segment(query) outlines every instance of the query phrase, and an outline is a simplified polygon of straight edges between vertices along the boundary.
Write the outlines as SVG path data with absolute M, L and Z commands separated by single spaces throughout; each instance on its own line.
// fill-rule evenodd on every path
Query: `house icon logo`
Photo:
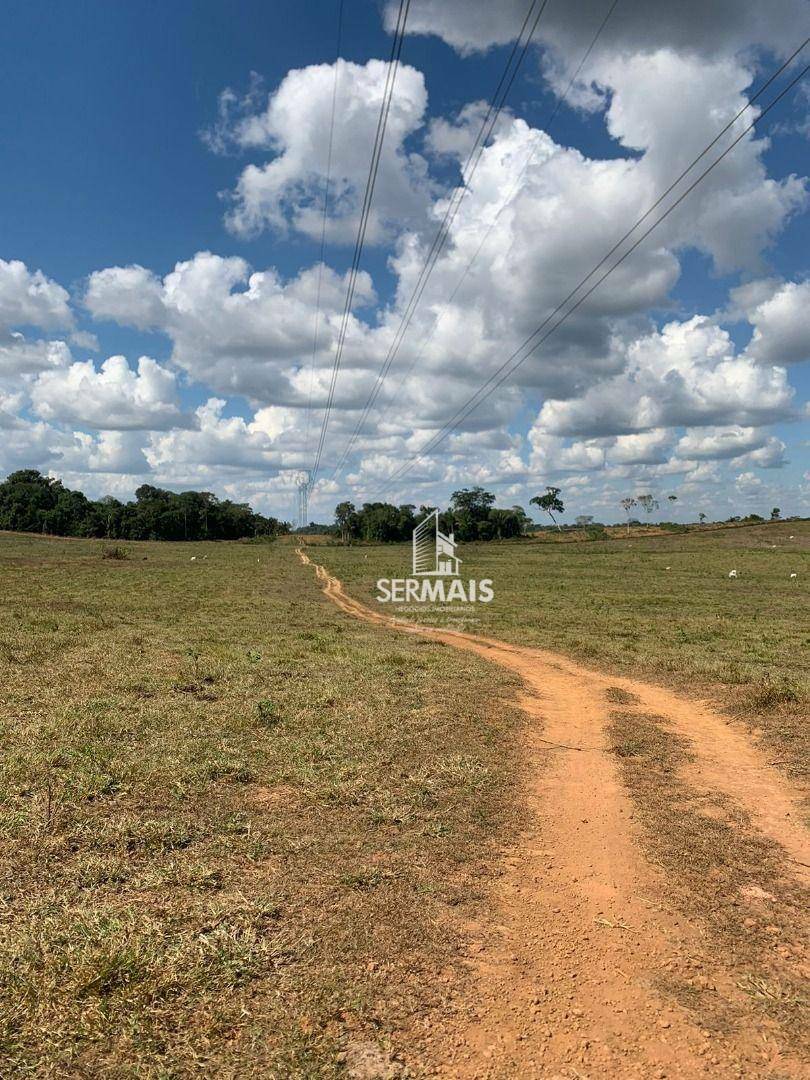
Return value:
M 458 576 L 461 559 L 454 554 L 456 545 L 453 533 L 446 535 L 439 529 L 439 512 L 437 508 L 413 529 L 413 551 L 412 555 L 413 575 L 418 576 Z

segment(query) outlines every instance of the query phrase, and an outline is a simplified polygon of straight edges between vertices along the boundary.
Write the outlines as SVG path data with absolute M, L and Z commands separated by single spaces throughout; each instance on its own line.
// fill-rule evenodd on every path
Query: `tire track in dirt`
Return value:
M 657 687 L 591 671 L 559 655 L 455 631 L 420 626 L 368 608 L 347 594 L 340 581 L 298 549 L 302 562 L 313 566 L 326 596 L 350 616 L 473 652 L 518 673 L 527 689 L 518 704 L 534 722 L 524 732 L 529 826 L 514 849 L 504 853 L 502 873 L 497 882 L 497 929 L 478 930 L 470 947 L 470 961 L 477 976 L 479 997 L 441 1031 L 430 1033 L 428 1058 L 441 1061 L 434 1075 L 462 1080 L 482 1077 L 672 1077 L 803 1076 L 799 1065 L 786 1059 L 753 1032 L 709 1040 L 686 1010 L 664 999 L 652 984 L 663 972 L 699 966 L 700 930 L 656 900 L 662 893 L 660 878 L 642 856 L 633 805 L 625 792 L 604 731 L 609 710 L 604 691 L 613 685 L 635 695 L 643 708 L 663 714 L 694 743 L 703 782 L 739 800 L 763 832 L 790 852 L 799 873 L 809 860 L 800 827 L 799 797 L 721 717 Z M 730 979 L 722 989 L 729 999 L 740 996 Z M 741 772 L 730 779 L 724 772 L 733 768 Z

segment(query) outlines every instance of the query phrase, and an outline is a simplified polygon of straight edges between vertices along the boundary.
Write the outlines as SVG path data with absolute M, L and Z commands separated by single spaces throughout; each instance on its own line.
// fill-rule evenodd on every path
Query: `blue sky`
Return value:
M 289 274 L 317 259 L 318 245 L 300 237 L 280 239 L 268 233 L 242 243 L 225 230 L 219 193 L 233 185 L 235 159 L 211 154 L 198 136 L 214 119 L 218 97 L 224 86 L 246 91 L 252 71 L 260 75 L 270 91 L 291 68 L 334 61 L 337 23 L 335 0 L 244 2 L 236 18 L 230 5 L 208 0 L 201 2 L 109 4 L 102 0 L 66 5 L 13 1 L 5 7 L 9 46 L 3 79 L 7 87 L 0 108 L 11 167 L 0 175 L 0 229 L 8 252 L 63 282 L 79 281 L 98 267 L 135 262 L 165 274 L 177 260 L 202 249 L 243 256 L 259 267 L 273 263 Z M 414 37 L 408 41 L 406 61 L 430 74 L 431 111 L 445 116 L 493 91 L 512 46 L 493 47 L 487 54 L 463 58 L 437 38 Z M 353 0 L 345 6 L 342 57 L 362 63 L 370 57 L 388 57 L 391 38 L 383 29 L 378 3 Z M 598 122 L 565 109 L 554 126 L 562 138 L 595 153 L 620 154 Z M 521 70 L 509 99 L 523 115 L 537 121 L 550 113 L 555 100 L 532 66 Z M 336 266 L 349 264 L 351 249 L 342 245 L 329 253 Z M 385 261 L 369 250 L 363 264 L 384 273 Z
M 4 331 L 38 343 L 66 341 L 56 361 L 8 356 L 0 389 L 21 447 L 0 464 L 38 466 L 92 492 L 130 493 L 144 478 L 171 487 L 204 486 L 288 516 L 296 474 L 309 460 L 302 438 L 306 368 L 316 313 L 310 296 L 294 296 L 301 324 L 277 340 L 290 280 L 314 272 L 320 243 L 295 222 L 299 208 L 319 201 L 323 183 L 323 132 L 296 151 L 295 140 L 324 101 L 332 76 L 292 84 L 287 73 L 334 62 L 337 2 L 229 5 L 217 2 L 52 4 L 12 1 L 4 7 L 6 45 L 0 102 L 7 162 L 0 174 L 0 259 L 43 274 L 51 292 L 32 306 L 10 289 Z M 569 490 L 571 510 L 614 519 L 620 489 L 684 490 L 684 504 L 746 510 L 773 500 L 799 511 L 808 486 L 807 424 L 799 419 L 810 388 L 807 363 L 796 362 L 798 327 L 782 333 L 780 320 L 796 318 L 809 268 L 810 222 L 802 178 L 808 171 L 808 94 L 800 89 L 762 125 L 773 132 L 770 147 L 746 142 L 724 199 L 738 217 L 704 204 L 706 241 L 693 223 L 662 240 L 660 267 L 638 265 L 652 284 L 632 311 L 613 296 L 599 321 L 572 320 L 572 332 L 479 416 L 478 432 L 458 433 L 430 468 L 420 466 L 394 495 L 410 502 L 442 497 L 467 481 L 491 485 L 504 503 L 525 500 L 547 481 Z M 621 0 L 591 60 L 547 135 L 558 156 L 517 195 L 512 232 L 498 230 L 484 253 L 479 295 L 467 289 L 457 312 L 442 307 L 466 256 L 465 235 L 453 236 L 414 328 L 414 350 L 436 315 L 470 331 L 470 342 L 437 334 L 423 374 L 435 391 L 413 390 L 391 430 L 368 430 L 346 474 L 315 488 L 313 504 L 320 518 L 346 493 L 360 502 L 442 423 L 525 333 L 603 253 L 611 218 L 624 223 L 681 160 L 679 143 L 719 127 L 706 113 L 726 118 L 753 75 L 755 87 L 800 38 L 794 0 L 780 0 L 767 27 L 747 2 L 735 22 L 693 29 L 641 17 L 633 0 Z M 435 229 L 437 207 L 453 183 L 476 126 L 462 111 L 492 94 L 527 3 L 507 0 L 500 15 L 482 2 L 415 0 L 398 85 L 411 111 L 399 134 L 390 134 L 391 168 L 375 194 L 387 215 L 384 235 L 366 247 L 361 265 L 374 289 L 350 335 L 327 456 L 334 464 L 376 374 L 413 280 L 408 243 L 424 252 Z M 607 6 L 591 0 L 554 12 L 552 0 L 486 157 L 486 180 L 472 186 L 458 225 L 471 234 L 505 199 L 514 178 L 507 161 L 499 189 L 498 154 L 531 148 Z M 684 380 L 683 398 L 699 395 L 700 370 L 661 369 L 658 338 L 665 323 L 706 317 L 737 354 L 716 400 L 619 416 L 624 383 Z M 222 285 L 198 314 L 196 293 L 177 303 L 166 291 L 151 321 L 132 312 L 161 280 L 202 251 L 215 254 L 219 275 L 230 258 L 278 276 L 282 293 L 249 303 L 250 342 L 242 342 L 238 317 L 219 341 L 215 307 L 248 283 Z M 343 26 L 344 89 L 373 117 L 365 65 L 390 53 L 385 5 L 349 0 Z M 287 159 L 283 195 L 246 230 L 228 220 L 243 172 L 280 159 Z M 594 175 L 625 162 L 638 167 L 611 201 L 582 208 L 582 237 L 554 225 Z M 342 276 L 351 260 L 352 212 L 329 237 L 326 266 Z M 101 363 L 122 353 L 133 375 L 143 354 L 160 367 L 143 390 L 121 371 L 100 381 Z M 338 277 L 334 312 L 323 311 L 318 377 L 328 378 L 340 310 Z M 220 96 L 227 87 L 240 102 L 228 115 L 225 152 L 215 153 L 200 135 L 217 124 Z M 342 179 L 350 203 L 371 148 L 359 139 Z M 693 103 L 678 92 L 697 62 L 707 85 Z M 268 114 L 266 142 L 244 137 L 239 122 Z M 781 365 L 786 336 L 791 353 L 787 381 L 762 376 L 763 364 Z M 287 85 L 294 114 L 272 115 L 273 96 Z M 748 376 L 746 346 L 759 325 L 756 378 Z M 143 267 L 143 277 L 126 285 L 101 271 Z M 730 440 L 755 457 L 705 456 Z M 727 311 L 740 285 L 757 289 L 735 315 Z M 214 420 L 194 414 L 211 397 L 222 402 Z M 413 204 L 397 221 L 397 184 Z M 554 280 L 568 246 L 583 251 Z M 514 269 L 516 281 L 497 303 L 493 296 Z M 596 419 L 601 393 L 614 423 Z M 639 375 L 640 354 L 656 356 Z M 753 408 L 771 393 L 772 409 Z M 652 94 L 644 79 L 658 71 Z

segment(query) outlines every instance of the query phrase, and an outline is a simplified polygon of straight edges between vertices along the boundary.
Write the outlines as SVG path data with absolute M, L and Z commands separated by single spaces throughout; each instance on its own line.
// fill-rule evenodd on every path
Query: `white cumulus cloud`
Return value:
M 790 364 L 810 360 L 810 281 L 786 282 L 769 297 L 753 307 L 748 316 L 754 328 L 752 338 L 747 350 L 748 355 L 765 364 Z
M 73 326 L 73 318 L 70 310 L 68 293 L 62 286 L 48 278 L 39 270 L 32 272 L 19 260 L 6 261 L 0 258 L 0 332 L 11 327 L 31 325 L 46 329 L 69 327 Z
M 132 370 L 123 356 L 112 356 L 105 360 L 97 371 L 92 361 L 74 363 L 67 367 L 40 374 L 30 389 L 34 411 L 43 419 L 81 425 L 95 429 L 116 430 L 144 430 L 189 426 L 191 422 L 179 409 L 175 375 L 145 355 L 137 361 L 137 371 Z
M 162 280 L 141 268 L 112 267 L 91 275 L 84 302 L 96 318 L 110 318 L 124 325 L 144 326 L 144 320 L 167 333 L 173 342 L 173 362 L 220 395 L 242 394 L 264 403 L 305 405 L 308 400 L 311 359 L 316 313 L 317 267 L 302 270 L 296 277 L 286 282 L 276 270 L 252 271 L 244 259 L 199 252 L 190 260 L 180 262 Z M 346 278 L 325 267 L 321 277 L 321 308 L 314 402 L 323 401 L 346 293 Z M 351 356 L 365 352 L 366 325 L 352 314 L 348 334 Z M 372 303 L 376 297 L 368 273 L 360 273 L 354 298 L 357 305 Z M 133 268 L 147 293 L 143 303 L 133 283 Z
M 540 423 L 549 433 L 564 435 L 598 435 L 640 432 L 664 426 L 689 426 L 727 424 L 759 425 L 791 417 L 793 392 L 782 367 L 762 367 L 746 356 L 736 355 L 729 334 L 706 317 L 697 316 L 685 322 L 672 322 L 632 343 L 627 350 L 627 365 L 621 374 L 592 386 L 579 400 L 547 400 L 540 413 Z
M 334 65 L 322 64 L 289 71 L 260 112 L 239 111 L 229 120 L 229 107 L 238 101 L 230 90 L 220 102 L 220 119 L 214 140 L 217 145 L 229 141 L 244 150 L 272 153 L 271 161 L 246 165 L 237 181 L 226 220 L 236 235 L 253 236 L 267 227 L 283 232 L 289 227 L 311 237 L 320 237 L 335 71 Z M 388 69 L 387 61 L 371 60 L 363 65 L 340 59 L 337 74 L 337 91 L 330 188 L 329 240 L 346 243 L 354 241 Z M 404 147 L 405 140 L 421 126 L 428 100 L 422 73 L 407 64 L 399 65 L 377 177 L 374 201 L 366 238 L 368 243 L 379 243 L 406 222 L 420 222 L 424 217 L 429 189 L 425 159 Z

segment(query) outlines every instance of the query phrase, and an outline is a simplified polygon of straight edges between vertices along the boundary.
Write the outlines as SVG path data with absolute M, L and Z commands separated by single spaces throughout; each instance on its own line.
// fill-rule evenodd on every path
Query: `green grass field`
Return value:
M 808 597 L 810 578 L 810 521 L 640 539 L 557 545 L 532 541 L 458 545 L 463 560 L 461 577 L 492 578 L 495 601 L 465 605 L 411 604 L 376 604 L 376 579 L 411 576 L 409 545 L 318 548 L 317 557 L 342 579 L 357 597 L 388 612 L 439 625 L 463 625 L 473 631 L 522 644 L 560 650 L 597 662 L 639 671 L 689 674 L 728 683 L 760 685 L 775 682 L 806 692 L 810 667 Z M 739 571 L 737 580 L 727 578 L 731 568 Z
M 351 621 L 328 604 L 290 546 L 247 544 L 126 544 L 126 559 L 104 558 L 102 543 L 0 535 L 0 688 L 4 753 L 0 773 L 0 1055 L 2 1076 L 200 1076 L 323 1077 L 343 1075 L 343 1056 L 356 1044 L 396 1051 L 399 1037 L 445 991 L 438 972 L 458 960 L 447 914 L 462 904 L 474 915 L 482 854 L 508 831 L 515 758 L 510 678 L 467 655 Z
M 376 579 L 411 575 L 409 545 L 319 546 L 317 556 L 363 602 L 411 620 L 452 627 L 521 644 L 556 650 L 609 670 L 645 675 L 708 692 L 717 691 L 724 702 L 753 720 L 766 722 L 766 732 L 788 754 L 795 769 L 806 769 L 806 707 L 810 685 L 810 521 L 801 521 L 680 534 L 574 544 L 525 541 L 459 545 L 463 578 L 491 578 L 496 598 L 489 604 L 378 604 Z M 727 578 L 733 568 L 740 574 L 736 580 Z

